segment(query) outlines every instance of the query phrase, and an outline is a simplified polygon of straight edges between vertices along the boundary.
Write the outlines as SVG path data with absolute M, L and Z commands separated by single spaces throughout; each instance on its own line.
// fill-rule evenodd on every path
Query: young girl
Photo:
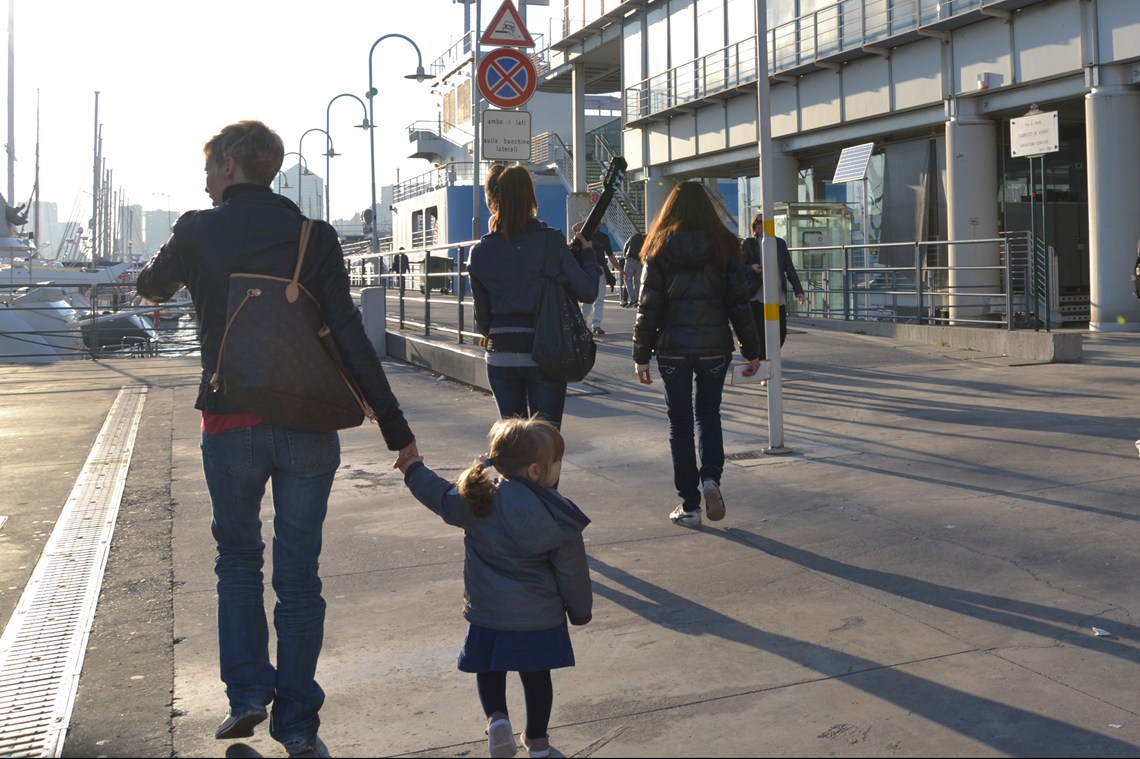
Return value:
M 470 626 L 458 657 L 458 670 L 476 674 L 478 694 L 487 719 L 488 746 L 492 757 L 513 757 L 517 750 L 506 702 L 506 672 L 517 671 L 523 686 L 526 709 L 526 727 L 520 738 L 530 757 L 549 756 L 548 727 L 553 698 L 550 669 L 575 665 L 567 624 L 584 625 L 592 619 L 592 591 L 582 533 L 589 520 L 577 506 L 553 489 L 560 476 L 565 444 L 556 426 L 536 415 L 526 419 L 514 417 L 498 420 L 489 431 L 489 451 L 465 470 L 454 485 L 433 473 L 418 455 L 400 463 L 407 487 L 418 500 L 451 524 L 465 529 L 464 612 Z M 503 477 L 492 479 L 488 471 L 493 468 Z

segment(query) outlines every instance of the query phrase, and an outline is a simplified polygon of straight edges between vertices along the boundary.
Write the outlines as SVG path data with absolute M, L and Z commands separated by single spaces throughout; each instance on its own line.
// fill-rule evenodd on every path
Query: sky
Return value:
M 103 159 L 119 198 L 146 211 L 167 210 L 178 212 L 211 206 L 206 192 L 202 146 L 225 125 L 243 119 L 260 119 L 281 135 L 287 151 L 302 152 L 311 171 L 325 175 L 325 135 L 312 129 L 328 130 L 338 156 L 331 159 L 327 189 L 334 219 L 347 219 L 369 205 L 371 194 L 369 131 L 357 128 L 366 114 L 356 99 L 336 96 L 347 92 L 367 101 L 370 49 L 383 34 L 405 34 L 419 47 L 425 69 L 463 35 L 464 7 L 449 0 L 333 0 L 303 4 L 273 0 L 8 0 L 14 18 L 10 31 L 10 54 L 2 60 L 4 91 L 8 91 L 8 60 L 12 61 L 14 134 L 2 127 L 15 152 L 13 205 L 30 201 L 35 183 L 38 145 L 40 201 L 57 203 L 59 221 L 86 224 L 91 215 L 96 133 L 96 90 Z M 440 103 L 430 84 L 403 78 L 417 69 L 416 49 L 403 39 L 392 37 L 377 44 L 371 58 L 372 81 L 378 92 L 374 103 L 377 188 L 423 173 L 432 168 L 424 159 L 406 159 L 412 148 L 406 129 L 415 121 L 437 121 Z M 499 7 L 500 0 L 485 0 L 481 14 L 484 25 Z M 531 7 L 527 25 L 535 32 L 536 8 Z M 284 169 L 297 165 L 297 156 L 287 154 Z M 7 196 L 7 162 L 1 187 Z

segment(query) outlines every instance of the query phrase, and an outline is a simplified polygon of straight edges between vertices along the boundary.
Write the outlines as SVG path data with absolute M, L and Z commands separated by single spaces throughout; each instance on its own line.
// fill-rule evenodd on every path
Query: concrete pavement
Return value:
M 983 353 L 795 325 L 783 352 L 784 455 L 768 456 L 767 395 L 754 384 L 727 389 L 724 403 L 727 518 L 697 530 L 675 527 L 666 517 L 675 504 L 661 385 L 639 386 L 633 376 L 627 311 L 611 310 L 594 374 L 571 390 L 563 430 L 568 446 L 561 487 L 594 521 L 585 532 L 595 590 L 595 621 L 571 632 L 579 665 L 554 672 L 553 756 L 1134 756 L 1140 752 L 1139 506 L 1136 499 L 1140 337 L 1085 334 L 1080 364 L 1026 364 Z M 200 471 L 194 359 L 126 359 L 4 369 L 0 437 L 6 522 L 0 530 L 0 606 L 7 620 L 114 396 L 124 384 L 148 388 L 139 433 L 63 753 L 68 756 L 285 756 L 264 731 L 239 745 L 212 739 L 226 706 L 217 671 L 209 505 Z M 342 432 L 342 469 L 333 491 L 322 565 L 329 619 L 318 677 L 328 695 L 321 734 L 335 756 L 486 756 L 474 679 L 454 668 L 466 624 L 461 616 L 463 536 L 409 498 L 376 429 Z M 385 366 L 430 466 L 455 475 L 481 451 L 496 408 L 486 392 L 390 361 Z M 524 725 L 521 687 L 512 678 L 507 690 L 517 731 Z

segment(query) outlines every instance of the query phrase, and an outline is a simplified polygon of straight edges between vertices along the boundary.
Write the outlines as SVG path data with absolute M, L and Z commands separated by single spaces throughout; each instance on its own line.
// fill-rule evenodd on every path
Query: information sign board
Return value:
M 484 159 L 495 160 L 529 161 L 531 154 L 531 113 L 527 111 L 511 111 L 486 109 L 482 111 L 481 134 L 481 154 Z

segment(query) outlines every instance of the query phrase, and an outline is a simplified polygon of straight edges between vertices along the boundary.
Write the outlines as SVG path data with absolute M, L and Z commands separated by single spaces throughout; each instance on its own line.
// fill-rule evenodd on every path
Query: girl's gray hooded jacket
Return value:
M 592 591 L 582 533 L 589 520 L 574 504 L 553 489 L 542 487 L 523 479 L 501 479 L 490 515 L 476 518 L 468 504 L 461 499 L 454 484 L 438 476 L 420 461 L 408 467 L 404 480 L 414 497 L 449 523 L 465 529 L 464 616 L 471 624 L 491 629 L 515 631 L 545 630 L 559 625 L 568 617 L 571 624 L 584 625 L 592 618 Z

